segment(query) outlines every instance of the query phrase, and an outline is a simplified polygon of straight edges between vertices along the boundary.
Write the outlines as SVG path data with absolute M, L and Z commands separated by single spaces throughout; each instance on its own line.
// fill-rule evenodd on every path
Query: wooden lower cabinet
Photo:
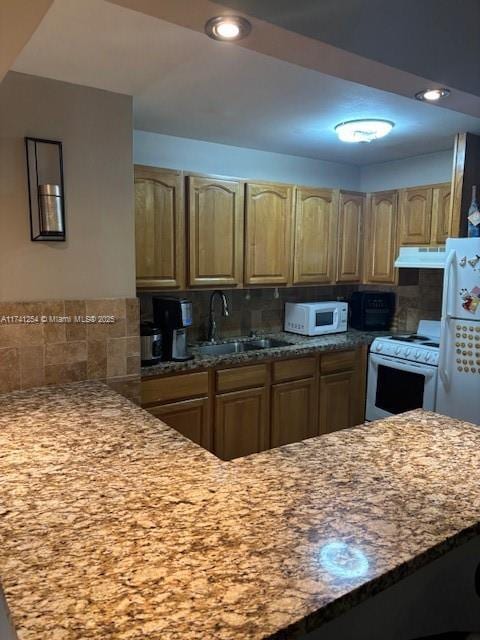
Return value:
M 154 415 L 189 439 L 209 450 L 212 448 L 212 439 L 210 415 L 208 398 L 199 398 L 148 408 L 147 410 Z
M 319 423 L 319 430 L 320 434 L 329 433 L 347 427 L 353 426 L 355 417 L 354 410 L 354 400 L 357 394 L 355 386 L 356 378 L 354 371 L 347 371 L 339 373 L 326 375 L 320 378 Z
M 213 452 L 221 459 L 228 460 L 248 455 L 362 423 L 364 419 L 367 346 L 358 348 L 302 357 L 186 374 L 142 380 L 142 396 L 145 409 L 193 441 Z
M 270 446 L 276 447 L 295 442 L 318 435 L 317 418 L 317 379 L 308 379 L 272 385 L 272 394 L 271 435 Z
M 226 460 L 244 456 L 267 449 L 269 445 L 268 430 L 268 393 L 266 388 L 258 388 L 224 394 L 216 395 L 215 406 L 214 453 L 219 457 Z

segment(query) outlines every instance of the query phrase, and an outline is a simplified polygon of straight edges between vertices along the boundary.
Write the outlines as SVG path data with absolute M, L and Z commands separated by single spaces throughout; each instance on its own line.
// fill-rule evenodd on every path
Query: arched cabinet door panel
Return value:
M 189 176 L 187 180 L 188 198 L 189 285 L 194 286 L 237 286 L 243 283 L 244 182 L 239 181 L 214 179 L 206 177 L 197 177 Z
M 388 283 L 395 284 L 397 276 L 397 271 L 393 265 L 397 256 L 397 195 L 395 191 L 368 194 L 367 203 L 366 230 L 365 239 L 365 265 L 364 282 L 369 283 Z
M 309 283 L 316 284 L 333 283 L 335 279 L 337 219 L 338 215 L 338 191 L 301 188 L 297 188 L 296 194 L 294 234 L 294 261 L 293 284 L 300 284 Z
M 135 225 L 136 271 L 137 288 L 183 288 L 185 284 L 185 221 L 183 183 L 182 173 L 151 167 L 137 165 L 134 172 L 135 190 Z
M 431 234 L 432 210 L 432 188 L 419 188 L 417 189 L 406 189 L 400 191 L 399 215 L 400 221 L 400 245 L 426 245 L 430 244 Z
M 287 284 L 291 282 L 292 244 L 291 233 L 293 210 L 293 187 L 288 185 L 246 183 L 246 227 L 245 284 Z
M 364 196 L 359 194 L 354 194 L 341 191 L 338 218 L 337 271 L 337 282 L 361 282 L 362 276 L 362 258 L 363 252 L 362 242 L 363 234 Z

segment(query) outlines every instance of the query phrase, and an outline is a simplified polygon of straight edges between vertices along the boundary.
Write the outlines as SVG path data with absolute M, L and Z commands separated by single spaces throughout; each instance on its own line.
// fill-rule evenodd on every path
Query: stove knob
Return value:
M 411 351 L 410 347 L 409 349 L 408 347 L 405 351 L 405 357 L 408 357 L 410 355 Z
M 415 359 L 417 359 L 417 360 L 421 357 L 421 353 L 420 351 L 416 351 L 415 354 Z
M 427 352 L 425 355 L 425 360 L 427 363 L 430 359 L 430 353 Z
M 377 352 L 381 352 L 383 347 L 384 346 L 380 343 L 376 345 L 376 350 Z
M 396 347 L 395 350 L 395 355 L 399 355 L 401 351 L 400 347 Z

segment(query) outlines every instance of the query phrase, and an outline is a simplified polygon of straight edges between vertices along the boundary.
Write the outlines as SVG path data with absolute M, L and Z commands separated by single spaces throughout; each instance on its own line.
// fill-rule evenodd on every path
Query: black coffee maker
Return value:
M 186 329 L 192 325 L 192 303 L 186 299 L 171 297 L 153 297 L 152 301 L 153 305 L 153 314 L 154 324 L 160 328 L 162 333 L 162 344 L 163 360 L 170 361 L 184 361 L 192 359 L 192 356 L 188 353 Z

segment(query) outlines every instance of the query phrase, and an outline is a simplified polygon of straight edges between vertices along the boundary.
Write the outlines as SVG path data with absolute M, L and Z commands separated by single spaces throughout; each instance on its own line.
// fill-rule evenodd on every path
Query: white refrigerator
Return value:
M 437 388 L 436 412 L 480 425 L 480 238 L 447 239 L 443 292 L 440 346 L 439 369 Z

